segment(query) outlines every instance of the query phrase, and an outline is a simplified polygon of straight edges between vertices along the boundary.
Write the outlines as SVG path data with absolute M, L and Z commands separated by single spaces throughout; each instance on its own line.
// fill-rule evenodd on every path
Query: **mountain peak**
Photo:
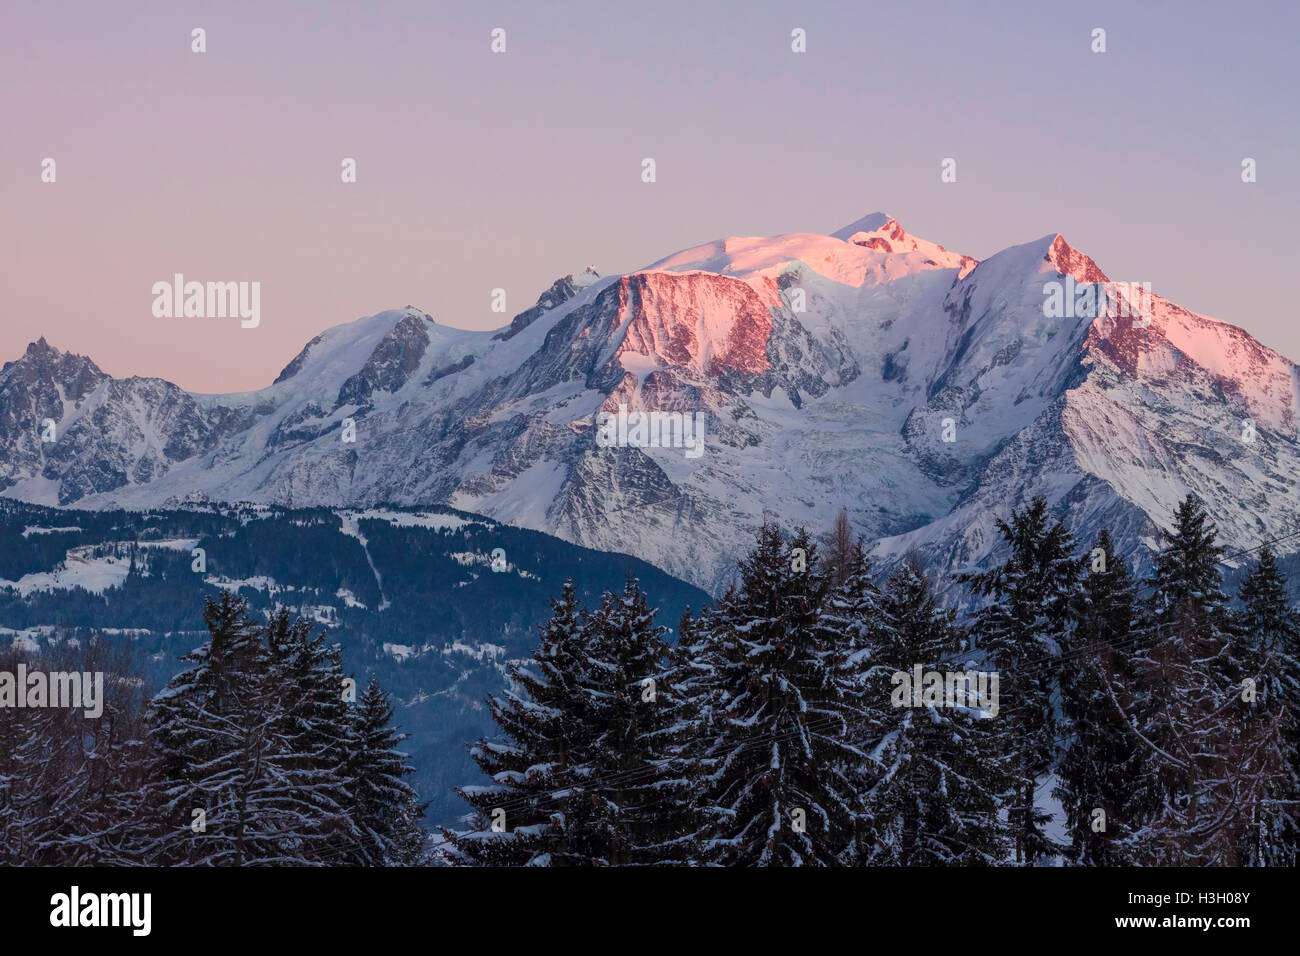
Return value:
M 404 308 L 405 315 L 403 321 L 414 318 L 424 320 L 437 325 L 435 320 L 426 312 L 409 304 Z
M 546 312 L 566 302 L 599 280 L 601 276 L 592 265 L 588 265 L 584 271 L 576 275 L 571 273 L 559 278 L 545 291 L 541 295 L 534 306 L 515 316 L 510 325 L 493 336 L 494 340 L 508 340 L 528 326 Z
M 1053 265 L 1059 273 L 1073 276 L 1077 281 L 1090 283 L 1107 282 L 1108 278 L 1091 258 L 1073 247 L 1058 233 L 1053 237 L 1044 258 Z
M 851 242 L 851 237 L 858 233 L 875 233 L 889 227 L 896 228 L 901 234 L 902 228 L 894 218 L 882 212 L 877 211 L 863 217 L 835 232 L 831 233 L 831 237 Z
M 963 279 L 979 262 L 972 257 L 951 252 L 941 245 L 909 235 L 895 218 L 881 212 L 876 212 L 862 218 L 832 234 L 834 238 L 881 253 L 921 253 L 936 265 L 956 268 Z
M 586 288 L 601 278 L 600 274 L 592 264 L 588 264 L 582 273 L 568 276 L 578 290 Z
M 993 516 L 1040 493 L 1083 520 L 1082 539 L 1109 524 L 1128 558 L 1189 488 L 1220 504 L 1214 518 L 1234 546 L 1258 542 L 1261 528 L 1300 528 L 1300 447 L 1291 439 L 1300 416 L 1299 369 L 1237 329 L 1151 295 L 1148 322 L 1046 308 L 1049 284 L 1105 281 L 1097 265 L 1053 230 L 978 263 L 907 233 L 895 218 L 878 212 L 839 231 L 722 238 L 675 253 L 652 267 L 591 282 L 595 271 L 558 278 L 505 329 L 477 332 L 438 326 L 409 306 L 322 331 L 269 389 L 229 396 L 190 396 L 157 380 L 106 380 L 85 359 L 39 342 L 0 372 L 0 495 L 141 509 L 196 490 L 220 500 L 303 506 L 447 503 L 608 551 L 636 550 L 659 566 L 719 592 L 768 514 L 828 527 L 845 501 L 853 521 L 886 561 L 913 548 L 945 570 L 979 565 L 997 544 Z M 602 448 L 594 415 L 619 408 L 683 415 L 652 426 L 659 443 Z M 685 415 L 703 415 L 706 452 L 685 456 Z M 58 448 L 44 448 L 39 426 L 46 416 L 60 423 Z M 362 424 L 357 442 L 342 442 L 342 418 Z
M 43 335 L 35 342 L 29 343 L 25 353 L 26 356 L 35 356 L 54 357 L 60 354 L 59 350 L 48 343 Z
M 424 324 L 437 325 L 430 315 L 411 305 L 402 308 L 387 310 L 329 328 L 312 338 L 294 358 L 282 370 L 273 383 L 277 385 L 295 377 L 317 354 L 323 344 L 340 356 L 346 356 L 361 350 L 368 356 L 377 345 L 389 335 L 398 334 L 404 329 L 423 328 Z
M 65 396 L 73 400 L 78 400 L 94 388 L 98 382 L 108 377 L 88 357 L 69 352 L 64 352 L 51 346 L 43 336 L 35 342 L 30 343 L 21 359 L 6 362 L 0 372 L 6 373 L 7 383 L 0 388 L 20 382 L 25 387 L 36 387 L 38 382 L 62 387 Z

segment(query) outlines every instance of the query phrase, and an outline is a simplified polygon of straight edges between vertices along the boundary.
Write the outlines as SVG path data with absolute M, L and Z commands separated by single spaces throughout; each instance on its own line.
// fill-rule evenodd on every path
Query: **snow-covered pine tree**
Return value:
M 740 584 L 690 627 L 695 672 L 707 676 L 708 690 L 695 697 L 698 725 L 710 736 L 700 760 L 701 855 L 704 862 L 726 865 L 832 865 L 842 862 L 852 845 L 857 812 L 855 786 L 847 767 L 862 757 L 853 747 L 854 700 L 845 647 L 819 627 L 827 585 L 816 566 L 815 548 L 806 530 L 787 542 L 778 528 L 769 524 L 758 532 L 756 547 L 740 564 Z
M 1240 860 L 1243 865 L 1295 867 L 1300 861 L 1300 619 L 1287 597 L 1287 582 L 1270 547 L 1262 548 L 1257 563 L 1240 586 L 1239 595 L 1243 608 L 1240 621 L 1250 665 L 1249 673 L 1256 681 L 1258 702 L 1251 711 L 1249 720 L 1272 720 L 1277 728 L 1277 764 L 1244 837 Z
M 276 730 L 286 752 L 282 759 L 284 786 L 282 798 L 285 813 L 303 815 L 298 845 L 292 849 L 303 858 L 335 865 L 376 865 L 381 863 L 351 815 L 354 784 L 347 767 L 355 744 L 351 734 L 352 716 L 344 697 L 344 673 L 339 646 L 326 644 L 324 633 L 312 637 L 310 622 L 301 618 L 291 621 L 288 609 L 281 607 L 266 625 L 266 645 L 269 652 L 269 689 L 279 696 L 275 705 L 282 715 Z
M 373 692 L 360 712 L 366 733 L 353 733 L 352 713 L 343 705 L 340 649 L 311 638 L 308 626 L 278 613 L 264 632 L 248 618 L 244 603 L 228 592 L 204 610 L 211 640 L 188 657 L 191 666 L 145 707 L 129 656 L 96 639 L 44 649 L 26 664 L 32 670 L 105 674 L 101 715 L 89 720 L 74 708 L 0 708 L 0 859 L 9 864 L 74 865 L 297 863 L 313 864 L 390 863 L 417 860 L 423 839 L 413 792 L 384 809 L 373 796 L 367 803 L 370 821 L 386 816 L 388 855 L 362 854 L 361 830 L 352 825 L 349 769 L 359 771 L 374 794 L 396 792 L 385 779 L 388 710 L 379 708 Z M 364 756 L 360 770 L 348 763 L 355 740 Z
M 295 774 L 292 757 L 282 731 L 281 690 L 273 679 L 262 632 L 249 616 L 246 602 L 225 590 L 219 600 L 208 599 L 204 613 L 210 640 L 184 658 L 191 665 L 171 680 L 149 705 L 149 720 L 154 751 L 153 772 L 159 787 L 156 811 L 163 819 L 155 863 L 167 864 L 228 865 L 314 862 L 304 848 L 312 840 L 313 808 L 293 786 Z
M 600 607 L 589 617 L 589 664 L 595 692 L 590 699 L 593 724 L 598 729 L 580 779 L 591 796 L 596 811 L 591 838 L 592 862 L 605 865 L 686 863 L 691 859 L 692 849 L 688 835 L 692 818 L 692 793 L 688 758 L 680 751 L 685 728 L 684 703 L 672 685 L 664 627 L 654 624 L 655 614 L 635 577 L 629 575 L 621 594 L 604 593 Z
M 951 612 L 941 608 L 915 557 L 910 555 L 887 581 L 882 602 L 884 621 L 868 691 L 883 720 L 870 755 L 875 777 L 862 799 L 865 828 L 857 862 L 866 865 L 941 866 L 996 864 L 1005 858 L 1007 844 L 998 817 L 998 795 L 1006 789 L 1005 770 L 996 749 L 995 720 L 971 708 L 913 707 L 895 673 L 911 676 L 916 665 L 929 672 L 960 655 L 964 640 Z
M 890 625 L 882 610 L 883 597 L 874 580 L 872 566 L 861 541 L 852 543 L 843 557 L 838 583 L 831 582 L 822 606 L 820 625 L 829 631 L 827 637 L 840 643 L 848 655 L 850 665 L 866 664 L 873 650 L 891 639 L 888 632 Z
M 484 865 L 568 865 L 583 857 L 582 834 L 589 831 L 594 808 L 567 788 L 575 781 L 571 770 L 587 761 L 597 731 L 590 708 L 589 632 L 573 581 L 566 581 L 561 598 L 552 601 L 553 616 L 539 628 L 539 640 L 530 663 L 509 665 L 510 689 L 488 700 L 489 710 L 504 739 L 483 739 L 471 748 L 471 755 L 492 783 L 460 787 L 457 791 L 474 809 L 472 829 L 464 831 L 443 830 L 452 861 Z
M 362 859 L 367 865 L 412 866 L 426 862 L 426 834 L 422 825 L 423 806 L 405 778 L 413 772 L 408 756 L 398 748 L 406 736 L 392 726 L 393 708 L 389 695 L 372 679 L 351 715 L 352 728 L 351 739 L 352 752 L 348 767 L 354 802 L 352 808 L 355 829 L 361 834 Z
M 669 648 L 666 666 L 666 682 L 672 691 L 676 720 L 663 736 L 664 749 L 674 766 L 691 785 L 685 804 L 675 808 L 678 818 L 671 827 L 672 856 L 688 865 L 706 864 L 701 846 L 709 838 L 712 819 L 704 814 L 699 784 L 711 765 L 708 750 L 725 715 L 727 692 L 719 683 L 717 646 L 712 636 L 719 625 L 714 621 L 717 606 L 737 600 L 737 591 L 732 583 L 717 604 L 702 608 L 698 617 L 693 617 L 689 606 L 678 621 L 677 641 Z
M 1144 747 L 1159 801 L 1149 819 L 1123 841 L 1136 860 L 1147 865 L 1236 865 L 1242 836 L 1267 783 L 1271 761 L 1269 724 L 1246 721 L 1251 705 L 1243 701 L 1241 680 L 1248 668 L 1247 655 L 1224 594 L 1219 563 L 1223 549 L 1215 543 L 1215 530 L 1197 499 L 1190 493 L 1177 509 L 1173 532 L 1156 558 L 1147 610 L 1147 642 L 1133 660 L 1137 698 L 1126 718 Z
M 958 576 L 986 601 L 975 615 L 974 632 L 977 646 L 989 655 L 1001 674 L 1003 696 L 1009 699 L 1005 713 L 998 718 L 1007 752 L 1016 755 L 1013 789 L 1007 804 L 1008 822 L 1015 841 L 1015 859 L 1030 865 L 1055 849 L 1043 830 L 1049 816 L 1035 808 L 1039 778 L 1049 771 L 1054 761 L 1058 729 L 1052 701 L 1058 685 L 1056 669 L 1048 665 L 1048 659 L 1059 655 L 1067 624 L 1069 603 L 1079 568 L 1072 554 L 1073 538 L 1062 522 L 1050 520 L 1045 499 L 1038 497 L 1023 509 L 1012 513 L 1009 521 L 999 520 L 996 525 L 1010 552 L 1003 563 L 987 572 Z
M 1130 863 L 1118 840 L 1150 810 L 1150 781 L 1146 779 L 1142 750 L 1115 701 L 1133 701 L 1132 632 L 1137 611 L 1134 580 L 1122 556 L 1116 552 L 1108 530 L 1101 530 L 1091 552 L 1082 559 L 1083 576 L 1071 605 L 1071 619 L 1060 672 L 1060 705 L 1064 722 L 1065 750 L 1057 770 L 1058 785 L 1053 791 L 1062 804 L 1071 841 L 1063 855 L 1073 864 L 1091 866 L 1112 866 Z
M 861 756 L 849 761 L 846 770 L 859 796 L 856 802 L 855 844 L 848 855 L 849 860 L 863 859 L 872 843 L 871 821 L 864 817 L 860 797 L 876 782 L 879 767 L 869 756 L 878 742 L 887 719 L 888 698 L 881 698 L 876 692 L 895 668 L 882 662 L 883 651 L 895 642 L 891 620 L 885 612 L 883 596 L 874 580 L 871 563 L 860 539 L 852 542 L 842 553 L 838 583 L 832 584 L 826 596 L 818 626 L 826 643 L 842 649 L 846 682 L 853 688 L 847 713 L 853 725 L 845 731 L 845 739 L 851 741 Z

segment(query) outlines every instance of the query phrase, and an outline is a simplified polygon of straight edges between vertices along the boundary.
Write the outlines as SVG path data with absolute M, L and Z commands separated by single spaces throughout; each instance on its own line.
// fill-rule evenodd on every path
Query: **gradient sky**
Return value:
M 385 309 L 415 304 L 444 324 L 488 330 L 529 306 L 554 278 L 593 263 L 602 274 L 639 268 L 674 251 L 722 236 L 832 231 L 876 209 L 891 213 L 912 233 L 978 257 L 1058 231 L 1117 280 L 1144 281 L 1181 305 L 1237 324 L 1297 360 L 1300 334 L 1292 297 L 1300 206 L 1300 3 L 1078 3 L 619 2 L 476 3 L 402 2 L 78 2 L 5 0 L 0 18 L 0 361 L 15 358 L 36 338 L 92 357 L 112 375 L 158 375 L 200 392 L 262 388 L 321 329 Z M 155 319 L 150 286 L 178 271 L 192 279 L 261 281 L 262 326 L 245 331 L 236 320 Z M 340 159 L 356 157 L 359 183 L 340 183 Z M 957 158 L 958 183 L 940 183 L 939 161 Z M 507 29 L 507 54 L 489 52 L 491 28 Z M 508 315 L 490 312 L 492 288 L 507 289 Z M 1107 29 L 1108 53 L 1090 52 L 1091 28 Z M 207 29 L 207 53 L 190 53 L 191 28 Z M 56 158 L 58 183 L 40 183 L 40 161 Z M 807 30 L 808 53 L 790 52 L 791 28 Z M 655 157 L 659 182 L 641 183 L 640 161 Z M 1241 183 L 1240 161 L 1257 159 L 1258 183 Z

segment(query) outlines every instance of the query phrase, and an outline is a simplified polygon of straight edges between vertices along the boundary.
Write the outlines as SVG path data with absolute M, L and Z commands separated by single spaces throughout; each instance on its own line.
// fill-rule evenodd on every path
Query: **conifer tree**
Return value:
M 1223 549 L 1215 543 L 1216 532 L 1199 502 L 1189 494 L 1176 511 L 1173 533 L 1156 558 L 1147 610 L 1147 644 L 1133 660 L 1135 680 L 1140 692 L 1126 718 L 1144 747 L 1158 802 L 1145 824 L 1126 838 L 1128 849 L 1139 862 L 1154 865 L 1237 865 L 1242 837 L 1269 778 L 1275 751 L 1270 747 L 1271 721 L 1247 721 L 1251 705 L 1244 701 L 1241 681 L 1249 668 L 1246 651 L 1223 593 L 1219 563 Z
M 1300 860 L 1300 619 L 1287 597 L 1286 580 L 1270 547 L 1263 547 L 1257 563 L 1239 587 L 1242 605 L 1241 625 L 1249 667 L 1247 676 L 1256 681 L 1258 701 L 1247 716 L 1250 723 L 1271 722 L 1276 734 L 1276 764 L 1248 826 L 1240 852 L 1242 865 L 1295 867 Z
M 1129 729 L 1117 701 L 1132 703 L 1135 691 L 1131 660 L 1133 643 L 1131 633 L 1137 611 L 1134 582 L 1123 557 L 1116 552 L 1108 531 L 1101 530 L 1091 553 L 1083 558 L 1084 574 L 1071 606 L 1071 625 L 1063 650 L 1060 687 L 1066 746 L 1057 771 L 1058 784 L 1054 792 L 1062 805 L 1071 842 L 1064 855 L 1076 865 L 1109 866 L 1130 863 L 1122 848 L 1122 836 L 1151 810 L 1151 788 L 1142 759 L 1143 751 Z
M 249 790 L 260 790 L 262 762 L 270 748 L 275 717 L 264 686 L 265 659 L 256 627 L 248 617 L 246 603 L 224 590 L 218 602 L 208 599 L 204 613 L 210 641 L 182 658 L 191 665 L 174 677 L 150 705 L 149 718 L 155 754 L 154 774 L 161 786 L 159 812 L 164 826 L 158 862 L 166 864 L 188 863 L 241 864 L 257 856 L 254 833 L 249 833 Z
M 852 731 L 857 723 L 848 650 L 841 641 L 832 641 L 820 624 L 828 584 L 818 572 L 814 546 L 804 530 L 787 543 L 778 528 L 768 524 L 759 531 L 756 547 L 740 565 L 740 583 L 691 627 L 696 672 L 707 677 L 704 693 L 694 701 L 700 728 L 710 736 L 700 759 L 701 860 L 722 865 L 830 865 L 842 862 L 851 848 L 858 815 L 855 782 L 848 768 L 865 757 L 854 745 Z
M 389 695 L 372 678 L 352 714 L 352 753 L 348 768 L 351 778 L 353 824 L 361 836 L 362 859 L 367 865 L 412 866 L 425 862 L 425 832 L 421 823 L 424 808 L 405 778 L 413 772 L 407 755 L 398 749 L 406 736 L 392 726 L 393 708 Z
M 890 625 L 882 609 L 883 597 L 874 580 L 872 566 L 861 541 L 851 543 L 843 556 L 837 582 L 829 582 L 819 625 L 828 631 L 827 639 L 841 643 L 849 656 L 850 665 L 867 665 L 873 650 L 891 639 L 888 632 Z
M 159 788 L 156 809 L 163 821 L 156 862 L 169 864 L 230 865 L 323 862 L 314 848 L 320 831 L 312 793 L 301 786 L 301 770 L 285 730 L 282 687 L 274 672 L 262 631 L 249 617 L 246 602 L 225 590 L 219 600 L 208 599 L 204 613 L 210 641 L 185 657 L 191 666 L 176 676 L 150 704 L 149 719 L 154 750 L 153 772 Z
M 1055 849 L 1043 829 L 1049 816 L 1035 807 L 1038 778 L 1049 771 L 1054 760 L 1058 728 L 1052 701 L 1057 688 L 1056 671 L 1046 663 L 1059 654 L 1067 625 L 1069 601 L 1079 569 L 1072 554 L 1073 539 L 1061 521 L 1051 522 L 1044 498 L 1035 498 L 1022 510 L 1013 512 L 1009 521 L 998 520 L 997 527 L 1010 552 L 1002 564 L 986 572 L 961 576 L 986 603 L 976 613 L 974 631 L 977 645 L 991 657 L 1005 681 L 1001 691 L 1008 701 L 1007 711 L 1000 724 L 1006 735 L 1006 750 L 1017 757 L 1007 809 L 1009 826 L 1015 839 L 1015 860 L 1031 865 Z
M 347 770 L 356 742 L 352 739 L 349 707 L 344 698 L 344 674 L 339 646 L 326 644 L 324 635 L 312 636 L 310 622 L 300 618 L 292 622 L 287 608 L 282 607 L 273 615 L 265 630 L 268 659 L 268 685 L 278 696 L 275 705 L 282 715 L 275 731 L 286 751 L 282 759 L 285 789 L 283 795 L 286 812 L 303 814 L 297 852 L 305 858 L 341 864 L 362 865 L 380 862 L 365 852 L 361 834 L 348 810 L 354 800 Z
M 1007 847 L 998 816 L 998 795 L 1006 789 L 1005 771 L 998 755 L 993 724 L 999 718 L 974 707 L 914 706 L 909 687 L 897 675 L 913 676 L 917 664 L 925 671 L 935 671 L 960 656 L 964 640 L 951 612 L 940 607 L 916 560 L 909 556 L 890 577 L 883 596 L 884 625 L 868 690 L 882 717 L 878 741 L 870 750 L 875 779 L 863 796 L 865 835 L 858 860 L 863 864 L 915 866 L 992 865 L 1003 860 Z
M 278 612 L 264 629 L 253 622 L 244 601 L 225 591 L 204 609 L 210 640 L 185 658 L 190 665 L 147 705 L 126 655 L 93 638 L 78 646 L 78 660 L 67 642 L 26 662 L 33 671 L 103 675 L 98 717 L 63 707 L 0 708 L 0 860 L 12 865 L 253 864 L 398 864 L 423 860 L 421 808 L 400 778 L 411 771 L 392 747 L 400 738 L 388 725 L 391 708 L 375 685 L 355 713 L 343 705 L 340 649 L 311 636 L 309 626 Z M 364 810 L 353 817 L 353 793 L 359 793 Z
M 599 609 L 590 616 L 590 663 L 595 692 L 589 703 L 598 731 L 591 745 L 589 765 L 582 769 L 597 807 L 598 833 L 593 849 L 600 864 L 684 863 L 691 858 L 690 840 L 684 838 L 691 823 L 691 783 L 681 746 L 686 727 L 684 705 L 673 685 L 668 665 L 668 648 L 663 639 L 666 629 L 653 623 L 655 614 L 635 578 L 629 575 L 621 596 L 606 592 Z
M 873 577 L 871 564 L 860 539 L 851 544 L 842 556 L 838 583 L 831 586 L 823 603 L 823 611 L 817 625 L 827 645 L 840 647 L 844 658 L 844 678 L 854 704 L 844 712 L 853 721 L 845 735 L 863 755 L 861 759 L 850 760 L 846 770 L 856 792 L 854 804 L 856 817 L 854 845 L 847 857 L 850 861 L 861 860 L 867 851 L 862 844 L 870 839 L 871 822 L 864 814 L 861 797 L 876 781 L 880 768 L 869 756 L 878 742 L 887 719 L 888 700 L 878 695 L 882 677 L 888 677 L 894 669 L 885 662 L 887 651 L 896 641 L 892 620 L 884 610 L 884 598 Z
M 483 739 L 470 749 L 472 757 L 492 782 L 457 789 L 474 810 L 472 830 L 464 831 L 443 830 L 456 860 L 484 865 L 571 865 L 591 858 L 582 842 L 591 831 L 595 811 L 585 794 L 565 789 L 573 780 L 570 770 L 584 763 L 597 732 L 590 706 L 589 632 L 573 581 L 567 581 L 560 599 L 552 601 L 553 615 L 541 628 L 531 662 L 509 665 L 511 688 L 488 701 L 489 710 L 504 739 Z

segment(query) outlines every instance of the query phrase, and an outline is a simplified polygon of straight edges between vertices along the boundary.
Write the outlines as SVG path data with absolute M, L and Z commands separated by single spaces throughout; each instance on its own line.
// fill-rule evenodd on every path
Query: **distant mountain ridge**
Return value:
M 495 333 L 456 330 L 409 306 L 333 327 L 315 337 L 266 389 L 238 395 L 193 395 L 159 379 L 112 379 L 88 360 L 38 342 L 0 372 L 0 486 L 4 495 L 51 505 L 93 508 L 181 506 L 196 497 L 291 506 L 366 507 L 382 502 L 458 507 L 600 550 L 629 552 L 716 594 L 765 517 L 823 530 L 843 506 L 885 566 L 913 548 L 941 573 L 985 563 L 998 545 L 992 523 L 1011 506 L 1042 493 L 1084 540 L 1108 526 L 1123 550 L 1140 563 L 1186 492 L 1201 495 L 1228 546 L 1244 548 L 1300 529 L 1300 368 L 1241 330 L 1153 296 L 1147 322 L 1120 315 L 1054 317 L 1043 307 L 1047 282 L 1108 283 L 1102 268 L 1056 233 L 978 260 L 909 234 L 894 218 L 877 212 L 833 233 L 729 238 L 683 250 L 631 274 L 561 278 L 532 307 Z M 704 412 L 708 422 L 706 452 L 695 460 L 670 447 L 597 447 L 594 417 L 623 405 L 635 411 Z M 41 441 L 45 419 L 57 423 L 57 441 Z M 344 442 L 346 419 L 355 425 L 356 442 Z
M 130 651 L 132 668 L 158 691 L 181 666 L 179 658 L 208 639 L 203 619 L 204 598 L 229 589 L 248 601 L 254 618 L 264 619 L 282 605 L 342 646 L 345 665 L 363 688 L 371 675 L 395 696 L 396 722 L 412 736 L 404 748 L 414 756 L 416 788 L 430 804 L 430 819 L 447 821 L 465 811 L 452 787 L 480 778 L 465 746 L 493 729 L 484 698 L 505 688 L 507 662 L 531 656 L 538 624 L 550 617 L 550 600 L 570 577 L 587 605 L 598 606 L 602 590 L 621 591 L 627 573 L 635 574 L 666 625 L 674 625 L 688 607 L 698 611 L 708 596 L 633 557 L 589 551 L 535 531 L 505 527 L 481 516 L 437 508 L 314 509 L 288 510 L 264 506 L 218 506 L 191 500 L 187 509 L 137 512 L 60 510 L 0 499 L 0 642 L 30 649 L 103 635 Z M 203 551 L 202 571 L 195 571 L 195 548 Z

